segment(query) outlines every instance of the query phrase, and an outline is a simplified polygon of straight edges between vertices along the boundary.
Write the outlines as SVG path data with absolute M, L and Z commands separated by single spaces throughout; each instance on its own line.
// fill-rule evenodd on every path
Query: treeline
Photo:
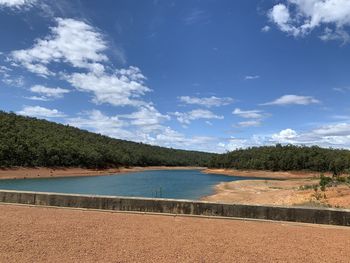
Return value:
M 321 148 L 317 146 L 310 147 L 289 145 L 283 146 L 279 144 L 275 146 L 254 147 L 246 149 L 242 149 L 215 156 L 214 156 L 208 165 L 213 168 L 223 168 L 246 169 L 262 170 L 281 171 L 302 170 L 306 170 L 324 172 L 330 172 L 337 174 L 344 172 L 349 172 L 350 164 L 350 151 L 346 150 Z
M 214 154 L 192 151 L 179 150 L 149 145 L 111 138 L 72 127 L 34 118 L 19 116 L 13 113 L 7 113 L 0 110 L 0 167 L 11 167 L 15 166 L 32 167 L 38 166 L 45 167 L 74 167 L 101 168 L 127 166 L 207 166 L 209 161 Z

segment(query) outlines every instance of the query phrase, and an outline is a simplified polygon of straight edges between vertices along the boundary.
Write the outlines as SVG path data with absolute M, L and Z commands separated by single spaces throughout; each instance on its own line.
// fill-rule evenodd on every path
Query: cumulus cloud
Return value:
M 190 124 L 193 120 L 204 119 L 224 119 L 224 116 L 217 115 L 212 112 L 208 110 L 202 109 L 197 109 L 187 112 L 177 112 L 173 113 L 174 117 L 175 115 L 177 119 L 180 123 L 185 124 Z
M 39 100 L 46 101 L 48 100 L 62 98 L 64 95 L 65 94 L 70 92 L 70 90 L 57 87 L 55 88 L 48 87 L 41 85 L 35 85 L 31 87 L 30 90 L 32 93 L 36 93 L 40 95 L 40 97 L 35 96 L 29 97 L 34 100 Z
M 145 78 L 142 74 L 139 68 L 135 67 L 128 67 L 130 68 L 118 70 L 110 74 L 105 72 L 96 75 L 94 72 L 82 73 L 74 73 L 69 75 L 65 75 L 64 78 L 74 87 L 80 91 L 92 93 L 94 95 L 93 102 L 97 104 L 106 103 L 116 106 L 124 106 L 128 105 L 135 106 L 145 105 L 146 103 L 140 99 L 140 97 L 151 90 L 143 83 Z
M 37 1 L 38 0 L 0 0 L 0 8 L 3 7 L 13 8 L 18 9 L 26 7 L 30 7 L 34 5 Z
M 22 110 L 17 112 L 17 114 L 34 117 L 43 118 L 54 118 L 65 117 L 65 114 L 56 109 L 50 109 L 39 106 L 24 106 Z
M 220 142 L 220 147 L 225 150 L 233 150 L 241 148 L 246 148 L 256 146 L 273 145 L 277 144 L 275 143 L 312 146 L 317 145 L 323 147 L 341 148 L 350 149 L 350 123 L 346 122 L 339 123 L 326 124 L 309 130 L 299 131 L 291 128 L 287 128 L 271 134 L 255 134 L 250 137 L 242 138 L 238 138 L 232 137 Z
M 182 96 L 178 98 L 180 99 L 179 100 L 184 103 L 194 105 L 198 105 L 210 108 L 211 107 L 215 107 L 224 106 L 230 104 L 234 101 L 232 98 L 228 97 L 221 97 L 223 98 L 213 96 L 209 97 L 201 97 L 203 98 L 186 96 Z
M 95 28 L 84 22 L 73 19 L 68 19 L 58 18 L 55 20 L 57 24 L 55 27 L 51 27 L 51 33 L 48 37 L 41 39 L 37 39 L 32 48 L 19 50 L 11 52 L 11 58 L 14 62 L 19 63 L 28 70 L 42 76 L 55 75 L 48 67 L 49 64 L 55 62 L 63 62 L 71 64 L 74 67 L 83 68 L 100 71 L 104 67 L 98 63 L 108 61 L 108 57 L 101 52 L 107 49 L 107 44 L 102 35 Z
M 306 35 L 316 28 L 321 28 L 324 32 L 320 39 L 327 40 L 341 39 L 344 41 L 349 41 L 349 35 L 346 31 L 345 28 L 350 25 L 350 1 L 346 0 L 286 0 L 277 4 L 269 11 L 268 15 L 272 22 L 276 24 L 280 30 L 296 37 Z
M 109 59 L 104 52 L 109 48 L 103 36 L 97 29 L 83 21 L 72 19 L 68 19 L 56 18 L 57 25 L 51 28 L 49 36 L 45 38 L 36 40 L 36 43 L 29 49 L 18 50 L 11 52 L 10 59 L 34 73 L 44 77 L 53 76 L 58 76 L 66 81 L 79 91 L 91 93 L 93 97 L 92 101 L 97 104 L 107 103 L 116 106 L 135 106 L 148 105 L 149 103 L 143 101 L 141 97 L 147 92 L 152 91 L 143 83 L 146 79 L 139 68 L 132 66 L 120 69 L 113 69 L 109 64 Z M 56 73 L 49 66 L 54 63 L 65 63 L 74 68 L 73 72 L 62 72 Z M 52 94 L 48 96 L 50 90 L 41 88 L 40 93 L 48 93 L 46 96 L 32 96 L 31 99 L 41 100 L 45 100 L 59 97 L 56 92 L 56 97 Z M 63 90 L 55 90 L 60 91 L 61 97 Z M 39 93 L 38 89 L 34 92 Z
M 310 96 L 306 96 L 290 95 L 285 95 L 273 101 L 262 104 L 260 105 L 290 105 L 294 104 L 295 105 L 307 105 L 311 104 L 320 103 L 320 101 Z
M 160 124 L 168 118 L 160 115 L 155 119 L 147 114 L 138 112 L 125 115 L 108 116 L 97 110 L 86 112 L 81 116 L 74 118 L 67 118 L 66 123 L 76 127 L 85 129 L 116 138 L 128 140 L 167 147 L 186 149 L 209 151 L 214 152 L 218 150 L 216 146 L 217 139 L 213 137 L 203 136 L 194 136 L 190 137 L 178 132 L 167 126 Z M 148 121 L 143 122 L 144 116 L 148 117 Z M 151 111 L 155 111 L 155 109 L 148 109 Z M 130 123 L 129 119 L 133 119 Z
M 159 125 L 163 122 L 171 119 L 169 115 L 164 115 L 162 114 L 152 106 L 150 105 L 144 105 L 146 106 L 141 106 L 138 110 L 138 111 L 128 114 L 122 115 L 119 116 L 126 119 L 129 119 L 131 125 L 140 126 L 144 126 L 144 129 L 149 129 Z
M 287 129 L 282 130 L 278 133 L 274 134 L 271 136 L 272 140 L 281 143 L 291 143 L 295 142 L 295 140 L 298 136 L 297 132 L 294 130 L 289 128 Z

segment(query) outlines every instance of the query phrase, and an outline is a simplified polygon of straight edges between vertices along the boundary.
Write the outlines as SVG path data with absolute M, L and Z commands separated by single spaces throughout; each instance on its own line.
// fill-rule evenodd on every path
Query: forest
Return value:
M 194 151 L 178 150 L 111 138 L 69 126 L 34 118 L 20 116 L 13 113 L 7 113 L 0 110 L 0 167 L 69 167 L 102 168 L 138 166 L 207 166 L 209 161 L 215 154 Z
M 116 139 L 65 125 L 29 117 L 20 116 L 13 113 L 0 112 L 0 167 L 69 167 L 102 168 L 137 166 L 207 166 L 213 168 L 246 169 L 280 171 L 303 170 L 338 173 L 350 172 L 350 151 L 341 149 L 322 148 L 317 146 L 308 147 L 304 146 L 286 145 L 265 146 L 240 149 L 222 154 L 217 154 L 194 151 L 179 150 Z
M 316 146 L 309 147 L 305 146 L 285 145 L 278 144 L 274 146 L 253 147 L 246 149 L 241 149 L 215 156 L 210 160 L 209 166 L 213 168 L 225 168 L 262 170 L 281 171 L 298 171 L 303 170 L 325 172 L 331 172 L 335 175 L 345 172 L 350 173 L 350 151 L 342 149 L 323 148 Z

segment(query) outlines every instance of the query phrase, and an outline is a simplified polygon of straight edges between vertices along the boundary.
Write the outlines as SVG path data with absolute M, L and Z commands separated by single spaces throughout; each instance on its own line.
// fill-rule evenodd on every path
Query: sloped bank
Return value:
M 350 226 L 350 210 L 340 209 L 292 207 L 233 204 L 215 203 L 200 201 L 180 200 L 170 199 L 136 198 L 108 196 L 82 195 L 77 195 L 53 193 L 31 192 L 7 191 L 0 190 L 0 202 L 7 203 L 13 203 L 35 205 L 95 209 L 108 210 L 161 213 L 193 215 L 245 218 L 282 221 L 284 221 L 349 226 Z

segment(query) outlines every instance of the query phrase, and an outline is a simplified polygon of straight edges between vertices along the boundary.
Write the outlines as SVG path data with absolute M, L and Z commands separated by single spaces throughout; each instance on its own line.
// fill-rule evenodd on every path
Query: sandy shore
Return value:
M 200 218 L 173 216 L 143 215 L 36 207 L 6 205 L 0 205 L 0 262 L 154 262 L 309 262 L 348 262 L 350 257 L 350 228 L 301 224 Z
M 282 181 L 270 180 L 250 180 L 229 182 L 220 184 L 215 187 L 215 194 L 202 198 L 202 200 L 209 201 L 231 203 L 251 204 L 272 205 L 303 206 L 318 206 L 331 207 L 350 208 L 350 187 L 346 185 L 340 185 L 336 187 L 327 187 L 325 192 L 318 190 L 319 197 L 316 197 L 315 192 L 312 187 L 307 188 L 307 186 L 318 185 L 320 180 L 310 179 L 291 179 Z
M 72 168 L 55 168 L 57 169 L 40 167 L 36 168 L 20 168 L 0 169 L 0 179 L 14 179 L 37 178 L 63 177 L 91 176 L 110 175 L 121 173 L 138 172 L 148 170 L 177 170 L 200 169 L 205 169 L 201 167 L 179 167 L 157 166 L 150 166 L 148 167 L 137 167 L 125 168 L 103 169 L 98 170 L 96 169 Z
M 286 172 L 281 171 L 275 172 L 271 171 L 255 170 L 247 170 L 225 169 L 206 169 L 202 171 L 205 173 L 217 174 L 221 174 L 231 176 L 252 177 L 261 178 L 282 179 L 291 179 L 312 178 L 316 178 L 320 176 L 319 172 L 290 171 Z

